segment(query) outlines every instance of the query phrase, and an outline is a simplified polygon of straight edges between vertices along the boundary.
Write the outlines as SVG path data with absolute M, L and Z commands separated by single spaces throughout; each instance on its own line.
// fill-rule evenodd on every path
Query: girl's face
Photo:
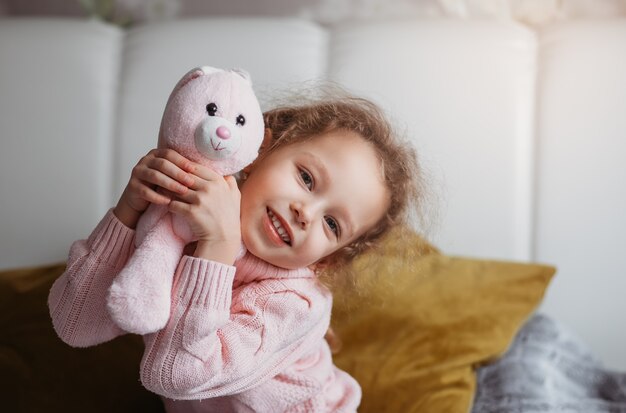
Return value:
M 336 131 L 299 143 L 295 143 L 279 148 L 254 164 L 241 189 L 241 227 L 243 242 L 252 254 L 278 267 L 293 269 L 309 266 L 350 243 L 375 225 L 387 210 L 389 195 L 382 179 L 379 160 L 373 147 L 356 134 L 343 131 Z

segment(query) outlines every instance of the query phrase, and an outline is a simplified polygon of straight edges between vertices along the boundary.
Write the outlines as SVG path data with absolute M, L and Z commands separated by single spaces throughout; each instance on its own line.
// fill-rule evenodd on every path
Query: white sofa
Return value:
M 222 67 L 241 67 L 250 71 L 263 108 L 269 108 L 278 90 L 285 92 L 311 79 L 330 79 L 381 104 L 417 147 L 429 175 L 429 184 L 436 196 L 431 205 L 437 216 L 428 236 L 444 253 L 486 258 L 546 262 L 559 268 L 541 308 L 577 332 L 612 369 L 626 369 L 626 330 L 624 326 L 626 279 L 626 62 L 626 19 L 554 24 L 538 33 L 512 22 L 452 20 L 394 20 L 322 26 L 300 19 L 242 18 L 208 18 L 148 24 L 128 30 L 88 20 L 4 18 L 0 22 L 0 269 L 64 261 L 71 241 L 86 236 L 108 208 L 115 203 L 137 159 L 155 145 L 161 113 L 173 84 L 191 67 L 204 64 Z

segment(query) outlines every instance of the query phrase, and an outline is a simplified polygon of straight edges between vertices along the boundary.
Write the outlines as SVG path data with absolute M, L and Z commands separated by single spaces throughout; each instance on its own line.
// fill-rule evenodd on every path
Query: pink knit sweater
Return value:
M 140 373 L 143 386 L 162 396 L 168 412 L 355 412 L 360 400 L 360 388 L 354 379 L 333 365 L 329 348 L 323 337 L 329 325 L 332 299 L 328 290 L 320 285 L 309 270 L 287 270 L 275 267 L 247 252 L 231 266 L 185 255 L 178 265 L 173 289 L 171 314 L 167 326 L 156 333 L 144 336 L 145 349 Z M 126 333 L 113 323 L 106 309 L 106 297 L 109 286 L 134 249 L 134 231 L 123 225 L 110 210 L 87 240 L 76 241 L 71 248 L 66 272 L 54 283 L 49 296 L 49 306 L 55 331 L 69 346 L 84 347 L 99 344 Z

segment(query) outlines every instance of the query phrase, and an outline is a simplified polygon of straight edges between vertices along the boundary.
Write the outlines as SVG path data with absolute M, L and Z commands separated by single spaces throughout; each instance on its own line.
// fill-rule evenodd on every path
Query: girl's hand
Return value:
M 126 225 L 131 228 L 135 228 L 141 214 L 146 210 L 150 203 L 165 205 L 169 204 L 172 198 L 171 194 L 181 195 L 187 193 L 188 187 L 196 181 L 189 172 L 193 167 L 193 163 L 172 149 L 153 149 L 146 155 L 142 157 L 133 169 L 129 181 L 114 210 L 115 215 Z M 164 190 L 157 192 L 158 187 Z
M 194 255 L 203 258 L 232 265 L 239 251 L 241 243 L 240 214 L 240 203 L 241 195 L 234 177 L 230 176 L 224 177 L 207 167 L 197 164 L 193 164 L 191 171 L 194 181 L 185 193 L 169 193 L 174 198 L 169 204 L 169 210 L 185 218 L 198 241 Z

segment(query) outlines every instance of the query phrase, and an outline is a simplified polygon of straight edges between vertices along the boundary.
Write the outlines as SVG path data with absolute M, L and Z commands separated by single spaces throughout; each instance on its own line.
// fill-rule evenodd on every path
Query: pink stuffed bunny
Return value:
M 159 136 L 158 146 L 172 148 L 192 161 L 206 165 L 223 175 L 229 175 L 239 171 L 249 164 L 257 157 L 264 133 L 263 116 L 247 73 L 237 70 L 227 71 L 210 67 L 202 67 L 191 70 L 178 82 L 170 96 L 163 115 Z M 174 274 L 186 244 L 195 240 L 190 229 L 184 219 L 168 212 L 167 207 L 151 204 L 137 224 L 135 243 L 136 249 L 126 265 L 117 276 L 110 288 L 107 302 L 109 313 L 119 327 L 129 332 L 145 334 L 157 331 L 165 326 L 169 318 L 172 286 Z

